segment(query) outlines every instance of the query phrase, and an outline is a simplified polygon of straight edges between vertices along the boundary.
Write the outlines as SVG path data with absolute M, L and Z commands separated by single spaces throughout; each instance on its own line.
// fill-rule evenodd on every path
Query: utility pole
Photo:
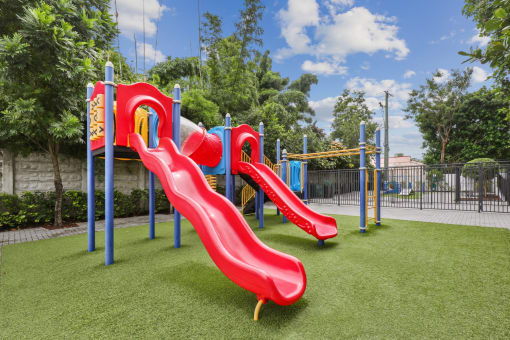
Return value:
M 385 170 L 388 170 L 389 164 L 389 129 L 388 110 L 388 106 L 389 96 L 392 96 L 391 95 L 387 89 L 385 92 L 384 90 L 385 96 L 385 111 L 384 128 L 385 132 L 384 149 L 384 166 Z
M 138 62 L 137 47 L 136 36 L 137 35 L 133 34 L 134 39 L 135 55 L 135 74 L 138 75 Z

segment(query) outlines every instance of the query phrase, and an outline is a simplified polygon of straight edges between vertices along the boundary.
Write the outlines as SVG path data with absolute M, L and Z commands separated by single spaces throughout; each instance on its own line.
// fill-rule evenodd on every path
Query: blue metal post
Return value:
M 155 238 L 155 180 L 153 172 L 149 171 L 149 239 L 151 240 Z M 152 148 L 156 147 L 153 140 L 154 129 L 154 125 L 155 121 L 154 117 L 157 113 L 151 108 L 149 108 L 149 114 L 148 118 L 149 124 L 148 123 L 149 130 L 148 128 L 149 133 L 148 140 L 149 148 Z
M 231 123 L 231 117 L 228 112 L 225 117 L 225 137 L 226 149 L 225 161 L 226 165 L 225 178 L 225 194 L 227 198 L 232 202 L 231 195 L 231 182 L 232 178 L 231 167 L 231 128 L 232 130 Z
M 282 156 L 282 181 L 285 183 L 287 183 L 287 150 L 285 149 L 283 149 Z M 283 223 L 287 223 L 288 220 L 287 219 L 284 215 L 283 217 Z
M 382 150 L 381 145 L 381 137 L 380 128 L 377 128 L 376 133 L 376 166 L 377 178 L 376 199 L 377 205 L 376 222 L 376 226 L 380 226 L 381 222 L 381 203 L 380 199 L 381 185 L 381 177 L 382 179 L 381 172 L 381 154 Z
M 308 205 L 308 189 L 307 170 L 307 159 L 303 160 L 303 193 L 304 203 Z M 303 137 L 303 154 L 307 154 L 307 136 L 306 133 Z
M 91 252 L 95 250 L 95 188 L 94 165 L 94 159 L 91 148 L 90 131 L 90 98 L 93 92 L 94 88 L 93 84 L 89 83 L 87 86 L 87 129 L 86 133 L 87 139 L 87 202 L 88 222 L 87 226 L 88 234 L 88 251 Z
M 114 77 L 114 69 L 113 64 L 108 60 L 105 66 L 105 154 L 105 264 L 110 265 L 114 263 L 114 122 L 113 111 L 114 89 L 113 83 Z
M 276 163 L 278 164 L 280 161 L 280 139 L 277 139 L 276 144 Z M 280 212 L 278 208 L 277 209 L 277 216 L 281 215 L 280 214 Z M 280 167 L 280 178 L 281 176 L 281 171 L 282 171 Z
M 232 202 L 235 206 L 235 175 L 231 175 L 232 180 L 231 181 L 231 185 L 232 189 L 231 192 Z
M 259 158 L 260 163 L 264 164 L 264 127 L 263 122 L 259 122 Z M 264 228 L 264 192 L 262 188 L 262 186 L 260 186 L 259 193 L 259 210 L 260 208 L 259 217 L 259 228 Z
M 365 122 L 360 122 L 360 141 L 359 145 L 360 151 L 360 183 L 360 232 L 363 233 L 365 232 L 366 224 L 366 194 L 365 190 L 366 172 L 365 174 L 366 169 L 365 165 L 366 157 L 366 145 L 365 126 Z
M 180 148 L 180 120 L 181 90 L 179 84 L 175 84 L 174 89 L 173 111 L 172 136 L 174 142 L 179 150 Z M 174 248 L 180 248 L 181 242 L 181 216 L 179 212 L 174 208 Z

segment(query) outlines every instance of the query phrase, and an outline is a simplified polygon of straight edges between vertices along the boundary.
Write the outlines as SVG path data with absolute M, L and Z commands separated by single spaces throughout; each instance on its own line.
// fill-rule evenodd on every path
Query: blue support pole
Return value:
M 93 92 L 94 88 L 93 84 L 89 83 L 87 86 L 87 129 L 86 133 L 87 139 L 87 210 L 88 218 L 87 222 L 88 240 L 88 251 L 91 252 L 95 250 L 95 187 L 94 164 L 94 159 L 91 148 L 90 131 L 90 98 Z
M 382 150 L 381 145 L 381 137 L 380 128 L 377 128 L 376 133 L 376 166 L 377 178 L 376 199 L 377 205 L 376 222 L 376 226 L 380 226 L 381 222 L 381 203 L 380 199 L 381 185 L 381 154 Z
M 225 151 L 226 149 L 225 161 L 226 165 L 225 178 L 225 194 L 228 200 L 232 202 L 231 195 L 231 183 L 232 179 L 231 166 L 231 128 L 232 130 L 231 123 L 231 117 L 228 112 L 225 117 L 225 140 L 226 146 Z
M 114 69 L 113 64 L 108 60 L 105 66 L 105 155 L 105 263 L 107 266 L 114 263 L 114 122 L 113 111 L 114 89 L 113 83 L 114 77 Z
M 303 160 L 303 187 L 303 195 L 304 203 L 308 205 L 308 189 L 307 170 L 307 160 Z M 306 133 L 303 137 L 303 154 L 307 154 L 307 136 Z
M 231 178 L 232 178 L 231 183 L 232 190 L 231 191 L 232 202 L 235 206 L 235 175 L 232 175 Z
M 282 181 L 285 183 L 287 183 L 287 150 L 285 149 L 283 149 L 282 156 Z M 283 217 L 283 223 L 287 223 L 288 219 L 284 216 Z
M 259 122 L 259 158 L 260 163 L 264 164 L 264 127 L 263 122 Z M 259 228 L 264 228 L 264 192 L 262 188 L 262 186 L 260 186 L 259 193 L 259 210 L 260 208 L 259 217 Z
M 149 170 L 149 239 L 151 240 L 155 238 L 155 180 L 154 173 Z M 149 148 L 155 148 L 154 141 L 153 142 L 154 125 L 153 127 L 155 121 L 154 116 L 157 113 L 151 108 L 149 108 L 149 114 L 148 118 L 149 124 L 149 132 L 148 143 Z
M 177 148 L 180 149 L 180 120 L 181 94 L 181 90 L 179 84 L 175 84 L 174 89 L 173 112 L 172 134 L 172 138 Z M 174 208 L 174 248 L 180 248 L 181 244 L 181 216 L 179 212 Z
M 276 144 L 276 159 L 277 165 L 280 161 L 280 139 L 277 139 Z M 280 212 L 278 208 L 276 213 L 278 217 L 280 214 Z M 280 169 L 280 178 L 281 176 L 281 167 Z
M 360 169 L 359 167 L 360 173 L 360 232 L 364 233 L 366 229 L 366 190 L 365 186 L 366 176 L 366 172 L 365 174 L 366 169 L 365 165 L 366 159 L 366 143 L 365 126 L 365 122 L 360 122 L 360 141 L 359 145 L 360 151 Z

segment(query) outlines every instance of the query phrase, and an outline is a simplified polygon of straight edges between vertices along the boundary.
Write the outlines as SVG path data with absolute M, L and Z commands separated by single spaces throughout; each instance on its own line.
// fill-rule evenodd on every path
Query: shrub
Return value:
M 155 193 L 155 212 L 158 213 L 170 213 L 170 207 L 171 209 L 170 203 L 166 195 L 162 189 L 158 189 Z
M 131 199 L 130 195 L 128 195 L 118 191 L 114 191 L 114 217 L 125 217 L 132 216 L 134 213 L 134 205 Z
M 499 163 L 492 159 L 488 158 L 478 158 L 472 160 L 468 162 L 463 166 L 462 173 L 463 177 L 468 177 L 472 179 L 477 179 L 479 175 L 479 171 L 481 167 L 481 169 L 486 178 L 494 178 L 499 170 Z
M 83 221 L 87 220 L 88 213 L 87 210 L 87 193 L 76 191 L 71 190 L 65 192 L 64 196 L 62 213 L 64 221 Z
M 20 207 L 20 202 L 19 198 L 15 195 L 11 195 L 3 193 L 0 193 L 0 229 L 3 228 L 19 226 L 16 222 L 16 218 Z
M 144 190 L 136 189 L 131 192 L 130 197 L 131 197 L 131 201 L 133 204 L 133 214 L 136 215 L 140 215 L 148 213 L 148 208 L 149 190 Z

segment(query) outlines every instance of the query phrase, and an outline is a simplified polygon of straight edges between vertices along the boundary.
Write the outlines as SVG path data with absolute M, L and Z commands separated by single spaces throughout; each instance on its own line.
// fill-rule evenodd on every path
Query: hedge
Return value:
M 52 224 L 54 221 L 54 214 L 55 192 L 26 192 L 19 196 L 0 193 L 0 229 L 17 228 L 41 224 Z M 114 213 L 115 217 L 127 217 L 148 214 L 148 190 L 142 190 L 136 189 L 129 194 L 125 194 L 118 191 L 114 191 Z M 80 191 L 66 191 L 64 195 L 62 216 L 65 223 L 69 223 L 83 221 L 87 221 L 87 194 Z M 170 213 L 170 204 L 163 190 L 156 190 L 156 213 Z M 96 190 L 95 197 L 95 216 L 96 220 L 104 218 L 104 192 Z

